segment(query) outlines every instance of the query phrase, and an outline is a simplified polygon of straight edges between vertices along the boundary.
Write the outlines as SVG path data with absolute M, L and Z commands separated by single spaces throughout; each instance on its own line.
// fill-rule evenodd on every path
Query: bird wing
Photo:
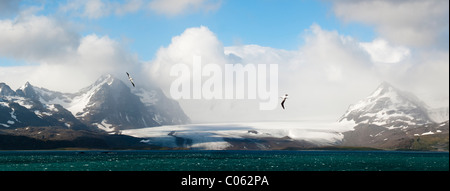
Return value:
M 134 81 L 133 80 L 130 76 L 128 72 L 126 72 L 126 73 L 128 77 L 130 82 L 132 83 L 133 87 L 135 87 Z
M 284 105 L 285 101 L 285 98 L 281 103 L 282 108 L 285 109 Z

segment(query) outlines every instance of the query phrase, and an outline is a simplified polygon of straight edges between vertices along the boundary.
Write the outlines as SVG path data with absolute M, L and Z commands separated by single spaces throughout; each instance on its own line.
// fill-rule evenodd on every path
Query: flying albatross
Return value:
M 285 108 L 284 104 L 287 98 L 288 98 L 288 94 L 283 95 L 285 96 L 279 97 L 283 99 L 281 103 L 282 108 L 285 109 Z
M 126 73 L 128 77 L 128 78 L 133 86 L 134 88 L 135 86 L 133 79 L 133 77 L 132 79 L 127 71 Z

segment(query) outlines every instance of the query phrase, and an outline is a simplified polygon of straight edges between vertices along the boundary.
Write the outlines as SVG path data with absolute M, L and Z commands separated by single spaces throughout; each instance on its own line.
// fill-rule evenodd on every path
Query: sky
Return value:
M 264 100 L 256 99 L 182 99 L 178 100 L 187 115 L 195 122 L 330 119 L 338 119 L 350 105 L 367 96 L 384 80 L 400 89 L 412 92 L 431 107 L 448 107 L 449 87 L 449 2 L 442 0 L 400 0 L 396 1 L 382 0 L 371 1 L 361 0 L 248 0 L 244 1 L 232 0 L 83 0 L 58 1 L 46 0 L 2 0 L 0 4 L 0 80 L 17 89 L 28 81 L 34 85 L 62 92 L 74 92 L 93 83 L 100 75 L 110 73 L 125 81 L 124 70 L 132 73 L 138 84 L 153 84 L 159 86 L 167 96 L 171 97 L 170 87 L 177 78 L 170 76 L 170 70 L 177 64 L 182 63 L 193 69 L 194 56 L 200 57 L 203 64 L 213 63 L 223 69 L 227 64 L 278 65 L 278 71 L 276 77 L 278 81 L 277 97 L 289 92 L 286 111 L 278 107 L 269 111 L 261 111 L 257 105 Z M 192 82 L 195 76 L 191 75 L 187 80 Z M 207 76 L 200 81 L 208 82 Z

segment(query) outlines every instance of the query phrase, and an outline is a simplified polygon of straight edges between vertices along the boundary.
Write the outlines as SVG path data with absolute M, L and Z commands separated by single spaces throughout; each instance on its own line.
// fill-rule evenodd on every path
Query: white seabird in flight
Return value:
M 286 95 L 279 97 L 283 99 L 281 103 L 282 108 L 285 109 L 285 108 L 284 104 L 287 98 L 288 98 L 288 94 L 284 94 Z
M 135 86 L 133 79 L 133 77 L 132 79 L 127 71 L 126 73 L 128 77 L 128 78 L 133 86 L 134 88 Z

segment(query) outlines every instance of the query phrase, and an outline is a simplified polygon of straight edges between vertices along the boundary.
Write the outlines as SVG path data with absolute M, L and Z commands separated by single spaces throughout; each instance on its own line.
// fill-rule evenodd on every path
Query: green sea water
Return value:
M 392 151 L 0 151 L 0 171 L 449 171 L 449 152 L 414 152 Z

